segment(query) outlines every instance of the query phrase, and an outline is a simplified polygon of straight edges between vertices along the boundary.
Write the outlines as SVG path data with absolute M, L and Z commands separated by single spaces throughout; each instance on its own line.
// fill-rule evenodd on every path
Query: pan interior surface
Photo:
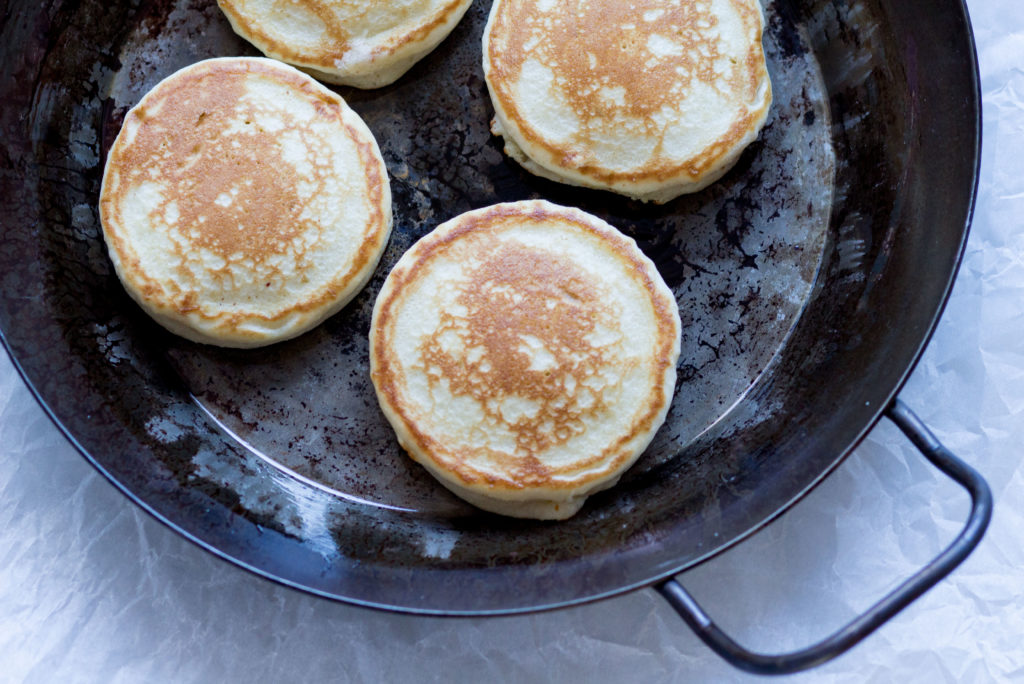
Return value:
M 487 12 L 477 7 L 445 56 L 386 92 L 342 91 L 375 133 L 389 164 L 395 195 L 395 236 L 373 283 L 346 311 L 304 338 L 263 351 L 236 352 L 171 340 L 167 355 L 187 389 L 223 432 L 248 450 L 348 500 L 430 516 L 466 517 L 475 511 L 451 495 L 399 449 L 391 429 L 376 406 L 368 372 L 368 332 L 373 303 L 384 276 L 410 244 L 439 223 L 463 211 L 500 202 L 545 197 L 598 214 L 638 240 L 676 293 L 684 323 L 682 375 L 667 425 L 631 476 L 638 476 L 670 460 L 739 401 L 784 342 L 809 295 L 826 241 L 834 163 L 823 83 L 808 51 L 796 53 L 781 41 L 803 40 L 797 33 L 767 36 L 774 77 L 775 107 L 761 140 L 741 162 L 742 167 L 710 191 L 660 207 L 622 200 L 604 193 L 579 191 L 532 178 L 504 156 L 489 129 L 492 112 L 481 80 L 479 43 Z M 113 106 L 105 128 L 117 130 L 117 117 L 174 65 L 247 49 L 230 31 L 209 31 L 209 18 L 194 3 L 183 0 L 176 5 L 177 24 L 154 37 L 142 27 L 127 39 L 120 58 L 127 64 L 110 77 Z
M 296 340 L 259 350 L 222 350 L 172 338 L 150 321 L 123 293 L 105 254 L 96 209 L 103 160 L 127 109 L 164 76 L 205 57 L 254 54 L 212 3 L 195 0 L 112 4 L 86 0 L 48 10 L 17 2 L 9 25 L 23 27 L 16 42 L 0 48 L 11 75 L 2 84 L 6 160 L 2 177 L 5 287 L 0 326 L 11 354 L 42 402 L 88 458 L 134 499 L 190 538 L 245 567 L 306 590 L 355 603 L 415 612 L 482 614 L 538 609 L 589 600 L 639 586 L 695 563 L 764 524 L 833 468 L 873 422 L 915 362 L 948 293 L 965 238 L 977 157 L 978 100 L 970 35 L 962 5 L 943 2 L 919 18 L 910 5 L 771 2 L 766 7 L 765 43 L 775 100 L 763 134 L 723 179 L 701 192 L 659 207 L 552 183 L 529 175 L 506 157 L 488 129 L 492 114 L 480 66 L 480 39 L 489 6 L 477 2 L 447 41 L 394 85 L 377 91 L 338 90 L 376 135 L 391 176 L 395 215 L 394 236 L 371 283 L 341 314 Z M 668 419 L 643 457 L 615 488 L 594 496 L 576 517 L 560 523 L 534 523 L 483 514 L 454 498 L 401 451 L 376 403 L 368 375 L 367 340 L 372 303 L 389 269 L 412 243 L 442 221 L 475 207 L 540 197 L 595 213 L 637 240 L 678 297 L 684 330 L 676 393 Z

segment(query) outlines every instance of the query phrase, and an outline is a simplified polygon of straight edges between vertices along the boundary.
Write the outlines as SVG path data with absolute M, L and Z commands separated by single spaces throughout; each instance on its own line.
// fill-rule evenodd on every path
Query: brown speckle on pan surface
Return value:
M 251 352 L 213 349 L 168 336 L 131 302 L 111 272 L 95 209 L 105 153 L 127 111 L 153 84 L 178 69 L 206 57 L 253 54 L 211 2 L 196 0 L 11 2 L 10 25 L 19 27 L 18 42 L 0 48 L 10 78 L 0 83 L 0 191 L 5 197 L 0 268 L 7 299 L 0 324 L 14 356 L 46 404 L 91 460 L 137 500 L 192 538 L 270 576 L 334 597 L 424 611 L 518 610 L 598 597 L 692 563 L 761 524 L 821 475 L 839 457 L 788 459 L 781 447 L 818 443 L 807 422 L 773 423 L 805 397 L 819 397 L 821 412 L 833 411 L 841 399 L 828 383 L 860 373 L 867 363 L 829 366 L 837 351 L 870 344 L 844 331 L 856 324 L 865 341 L 887 332 L 876 306 L 893 264 L 925 263 L 936 240 L 903 234 L 923 256 L 901 250 L 899 211 L 921 213 L 924 191 L 900 205 L 894 200 L 910 158 L 904 72 L 890 60 L 903 40 L 881 3 L 768 2 L 765 44 L 775 96 L 767 126 L 728 174 L 704 191 L 658 207 L 553 183 L 526 173 L 505 156 L 489 129 L 492 112 L 480 67 L 480 40 L 489 5 L 478 1 L 447 40 L 395 84 L 375 91 L 338 90 L 376 135 L 391 176 L 395 215 L 393 238 L 372 281 L 343 311 L 301 338 Z M 387 272 L 413 242 L 447 218 L 491 203 L 539 197 L 592 212 L 636 239 L 674 291 L 684 323 L 679 378 L 669 417 L 646 453 L 614 489 L 595 495 L 575 518 L 552 525 L 482 515 L 453 497 L 402 452 L 378 408 L 368 374 L 367 337 L 373 301 Z M 950 155 L 963 145 L 951 135 Z

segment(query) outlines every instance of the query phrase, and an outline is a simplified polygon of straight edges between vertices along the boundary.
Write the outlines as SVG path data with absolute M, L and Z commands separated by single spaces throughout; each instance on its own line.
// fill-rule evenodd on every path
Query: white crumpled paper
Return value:
M 0 354 L 0 681 L 173 682 L 274 681 L 730 682 L 755 680 L 725 664 L 694 637 L 662 599 L 651 590 L 559 612 L 513 618 L 444 620 L 377 613 L 321 600 L 272 584 L 214 558 L 149 518 L 91 469 L 49 422 L 17 377 L 9 361 Z M 997 506 L 986 540 L 956 572 L 847 655 L 793 679 L 817 682 L 978 682 L 1024 680 L 1024 242 L 1024 15 L 1017 0 L 975 0 L 969 3 L 978 43 L 984 101 L 984 158 L 974 226 L 960 277 L 938 332 L 902 396 L 948 446 L 982 471 L 993 488 Z M 844 623 L 932 557 L 961 529 L 968 497 L 925 462 L 891 425 L 882 424 L 838 471 L 779 521 L 743 544 L 683 576 L 683 582 L 727 631 L 748 646 L 775 652 L 808 644 Z

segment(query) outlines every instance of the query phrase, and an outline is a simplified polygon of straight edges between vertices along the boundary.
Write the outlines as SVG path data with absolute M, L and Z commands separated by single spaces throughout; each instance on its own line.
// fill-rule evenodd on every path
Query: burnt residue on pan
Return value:
M 306 336 L 259 351 L 222 350 L 181 341 L 160 329 L 123 293 L 106 256 L 96 210 L 103 160 L 125 113 L 157 80 L 203 57 L 258 54 L 236 35 L 211 0 L 11 2 L 6 21 L 16 39 L 0 47 L 0 114 L 4 242 L 0 246 L 4 297 L 0 328 L 29 381 L 91 460 L 139 501 L 189 536 L 261 572 L 330 596 L 412 610 L 445 611 L 515 610 L 593 598 L 691 564 L 762 524 L 831 467 L 877 411 L 863 400 L 897 385 L 890 368 L 906 369 L 947 285 L 921 277 L 917 258 L 950 272 L 962 236 L 963 192 L 927 193 L 920 188 L 969 186 L 959 165 L 971 131 L 934 122 L 929 130 L 908 129 L 930 79 L 906 71 L 906 37 L 943 18 L 937 9 L 925 21 L 884 3 L 769 2 L 765 40 L 775 95 L 768 125 L 731 172 L 711 188 L 660 207 L 536 179 L 507 158 L 487 128 L 492 113 L 481 74 L 479 42 L 489 3 L 477 1 L 449 39 L 395 84 L 377 91 L 339 90 L 375 133 L 390 171 L 395 207 L 395 232 L 373 281 L 340 313 Z M 685 324 L 678 382 L 670 415 L 647 452 L 616 488 L 593 496 L 578 517 L 556 524 L 517 521 L 480 513 L 450 495 L 402 453 L 377 406 L 368 376 L 367 335 L 373 300 L 391 266 L 415 240 L 454 214 L 495 202 L 540 197 L 594 212 L 636 239 L 675 292 Z M 923 40 L 914 55 L 948 78 L 959 68 L 955 52 L 945 61 Z M 938 161 L 922 167 L 919 141 L 934 129 L 946 134 Z M 906 306 L 894 294 L 910 286 L 931 310 Z M 937 33 L 935 45 L 956 44 L 958 36 Z M 928 223 L 931 234 L 913 227 L 906 216 Z
M 395 202 L 395 234 L 372 283 L 342 313 L 303 338 L 268 349 L 238 353 L 172 340 L 168 355 L 187 387 L 216 423 L 254 452 L 346 497 L 437 516 L 467 516 L 473 511 L 453 497 L 402 452 L 377 406 L 368 377 L 367 333 L 374 299 L 386 273 L 411 243 L 443 221 L 465 211 L 498 202 L 540 197 L 594 212 L 636 239 L 676 293 L 683 321 L 682 353 L 674 402 L 666 426 L 631 476 L 677 457 L 684 447 L 737 403 L 781 346 L 808 296 L 825 245 L 834 161 L 822 83 L 793 25 L 777 19 L 766 41 L 773 76 L 774 104 L 764 132 L 727 177 L 704 192 L 662 206 L 646 205 L 604 193 L 570 188 L 536 178 L 507 158 L 489 128 L 492 111 L 480 65 L 480 42 L 488 7 L 477 3 L 447 41 L 397 84 L 378 91 L 340 90 L 374 132 L 389 168 Z M 121 54 L 126 67 L 113 76 L 112 89 L 118 108 L 127 106 L 172 69 L 204 56 L 239 53 L 238 39 L 193 2 L 180 2 L 156 36 L 143 25 Z

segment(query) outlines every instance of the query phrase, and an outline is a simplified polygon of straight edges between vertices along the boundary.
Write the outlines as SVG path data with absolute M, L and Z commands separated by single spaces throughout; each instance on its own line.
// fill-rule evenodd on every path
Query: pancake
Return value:
M 268 56 L 297 66 L 326 82 L 363 88 L 376 88 L 392 83 L 438 45 L 453 30 L 473 0 L 401 0 L 397 2 L 376 2 L 369 0 L 218 0 L 219 5 L 236 32 Z
M 588 495 L 613 485 L 647 446 L 666 415 L 674 388 L 681 327 L 675 299 L 654 266 L 629 238 L 593 215 L 541 201 L 522 201 L 474 210 L 444 223 L 412 246 L 389 274 L 375 304 L 370 335 L 371 376 L 382 409 L 403 448 L 452 492 L 483 510 L 521 518 L 564 519 L 577 512 Z
M 757 0 L 641 0 L 619 3 L 600 0 L 494 0 L 483 38 L 483 69 L 495 112 L 491 131 L 504 138 L 506 153 L 534 174 L 568 184 L 608 190 L 637 199 L 662 203 L 685 193 L 698 191 L 722 176 L 735 163 L 744 148 L 756 138 L 765 121 L 771 101 L 771 86 L 762 47 L 763 16 Z
M 200 62 L 176 72 L 155 86 L 127 115 L 107 158 L 100 198 L 100 217 L 110 258 L 125 288 L 144 310 L 167 329 L 190 340 L 229 347 L 257 347 L 299 335 L 339 310 L 367 283 L 386 245 L 392 222 L 390 189 L 385 166 L 374 138 L 360 118 L 337 95 L 293 67 L 262 58 L 222 58 Z

